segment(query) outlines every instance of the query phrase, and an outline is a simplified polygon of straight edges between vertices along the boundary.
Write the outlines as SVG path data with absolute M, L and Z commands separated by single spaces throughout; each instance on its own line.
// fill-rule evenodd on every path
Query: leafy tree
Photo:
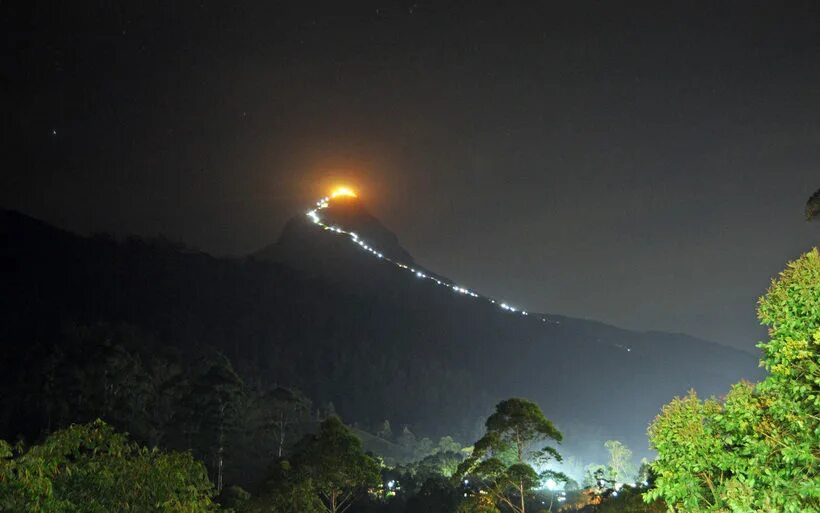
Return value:
M 639 488 L 628 486 L 624 486 L 616 492 L 608 494 L 598 506 L 589 506 L 594 509 L 595 513 L 665 513 L 669 510 L 662 500 L 657 500 L 650 503 L 645 503 L 642 498 L 642 494 Z M 583 511 L 587 511 L 586 507 Z
M 422 459 L 414 465 L 416 474 L 425 478 L 437 476 L 451 477 L 457 472 L 460 464 L 465 458 L 460 452 L 444 451 L 439 451 Z
M 585 488 L 592 488 L 600 491 L 614 487 L 615 481 L 611 479 L 610 470 L 606 465 L 600 464 L 588 464 L 584 471 L 583 484 Z
M 632 459 L 632 452 L 626 445 L 619 441 L 615 440 L 607 440 L 604 445 L 609 452 L 610 456 L 609 463 L 609 471 L 610 479 L 622 483 L 634 481 L 636 475 L 636 471 Z
M 460 503 L 455 513 L 500 513 L 501 511 L 496 504 L 495 499 L 489 495 L 477 494 L 472 494 Z
M 769 329 L 769 342 L 758 345 L 763 351 L 762 364 L 770 374 L 757 385 L 743 382 L 734 385 L 722 403 L 713 399 L 701 400 L 693 392 L 666 405 L 650 427 L 649 437 L 659 456 L 651 467 L 657 475 L 656 487 L 645 494 L 647 500 L 662 498 L 671 506 L 682 512 L 709 511 L 783 511 L 789 513 L 820 511 L 820 343 L 820 255 L 816 248 L 788 266 L 772 284 L 767 293 L 759 302 L 758 317 Z
M 37 513 L 130 512 L 200 513 L 218 510 L 212 499 L 214 491 L 203 465 L 186 453 L 168 453 L 138 446 L 100 420 L 84 425 L 75 425 L 52 434 L 40 445 L 13 448 L 6 442 L 0 440 L 0 511 Z
M 452 481 L 443 476 L 432 476 L 426 479 L 418 493 L 409 498 L 405 510 L 406 513 L 449 513 L 453 512 L 461 501 L 462 491 L 452 483 Z
M 514 398 L 500 402 L 496 407 L 496 411 L 486 420 L 486 434 L 475 443 L 472 455 L 460 465 L 458 475 L 462 477 L 472 475 L 482 483 L 482 487 L 493 499 L 498 506 L 502 505 L 517 513 L 526 513 L 526 496 L 542 479 L 548 477 L 558 480 L 566 480 L 566 476 L 557 472 L 547 471 L 539 475 L 530 464 L 535 463 L 544 465 L 551 460 L 562 461 L 559 453 L 550 445 L 540 446 L 543 442 L 561 441 L 562 435 L 544 415 L 536 403 L 524 399 Z
M 218 499 L 219 504 L 228 509 L 235 511 L 244 509 L 246 505 L 251 499 L 251 494 L 238 485 L 232 485 L 224 488 Z
M 370 487 L 378 486 L 380 481 L 379 466 L 377 461 L 363 452 L 361 441 L 343 424 L 339 418 L 334 416 L 327 419 L 321 423 L 317 434 L 307 435 L 297 444 L 293 459 L 297 472 L 305 479 L 309 479 L 312 487 L 320 498 L 327 513 L 341 513 L 348 509 L 355 500 Z
M 432 454 L 436 451 L 436 448 L 432 441 L 426 437 L 419 440 L 418 441 L 413 449 L 414 449 L 414 459 L 421 459 Z
M 452 452 L 457 453 L 461 451 L 462 449 L 461 445 L 457 442 L 450 436 L 441 437 L 437 445 L 438 451 L 441 452 Z
M 324 506 L 318 496 L 309 477 L 297 471 L 288 460 L 281 459 L 272 465 L 272 472 L 262 487 L 258 496 L 252 498 L 240 507 L 238 511 L 245 513 L 319 513 L 325 510 Z

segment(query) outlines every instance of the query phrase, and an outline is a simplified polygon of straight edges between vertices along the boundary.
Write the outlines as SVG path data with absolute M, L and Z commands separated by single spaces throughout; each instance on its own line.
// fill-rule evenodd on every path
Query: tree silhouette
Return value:
M 816 219 L 820 219 L 820 189 L 818 189 L 808 200 L 806 204 L 805 214 L 808 221 L 811 221 Z

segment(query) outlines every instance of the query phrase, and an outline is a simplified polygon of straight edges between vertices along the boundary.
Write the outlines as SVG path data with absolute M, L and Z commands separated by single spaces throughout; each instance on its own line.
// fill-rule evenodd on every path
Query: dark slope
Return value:
M 722 394 L 731 382 L 757 376 L 756 359 L 745 353 L 683 335 L 631 332 L 595 322 L 552 316 L 522 316 L 501 311 L 486 301 L 457 294 L 445 287 L 437 287 L 357 248 L 343 237 L 297 219 L 292 222 L 276 245 L 245 260 L 218 259 L 159 240 L 152 241 L 78 237 L 13 212 L 0 211 L 0 263 L 6 276 L 0 283 L 0 341 L 3 355 L 0 386 L 34 393 L 41 384 L 36 363 L 59 339 L 61 323 L 120 322 L 135 325 L 164 343 L 196 355 L 210 345 L 225 351 L 248 381 L 296 385 L 317 403 L 331 401 L 346 420 L 370 425 L 387 418 L 396 426 L 409 424 L 423 434 L 457 433 L 473 437 L 478 421 L 499 398 L 516 395 L 536 399 L 548 414 L 571 432 L 596 433 L 600 438 L 617 437 L 642 450 L 646 425 L 662 404 L 693 387 L 703 394 Z M 2 433 L 21 432 L 43 421 L 20 393 L 8 401 Z M 395 241 L 390 254 L 400 256 L 397 239 L 387 236 L 385 243 Z M 566 444 L 571 447 L 583 440 L 569 437 Z M 10 427 L 9 408 L 14 411 L 15 425 Z

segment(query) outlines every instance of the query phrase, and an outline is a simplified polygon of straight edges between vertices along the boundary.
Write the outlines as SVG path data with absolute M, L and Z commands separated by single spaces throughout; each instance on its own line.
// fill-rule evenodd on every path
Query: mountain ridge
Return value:
M 340 234 L 310 224 L 297 254 L 309 254 L 319 247 L 328 252 L 322 258 L 272 261 L 258 254 L 238 259 L 217 258 L 157 241 L 77 236 L 23 215 L 0 210 L 0 238 L 3 264 L 15 277 L 2 283 L 3 308 L 1 332 L 8 381 L 30 379 L 15 374 L 32 357 L 13 343 L 24 339 L 42 344 L 57 344 L 61 322 L 122 322 L 139 327 L 166 344 L 193 355 L 211 346 L 226 353 L 247 381 L 299 387 L 318 404 L 332 402 L 345 419 L 368 427 L 386 419 L 432 436 L 453 433 L 468 441 L 481 428 L 478 422 L 497 400 L 514 395 L 534 398 L 567 434 L 572 453 L 588 450 L 590 435 L 581 444 L 572 433 L 598 433 L 595 440 L 613 436 L 632 444 L 640 455 L 646 424 L 662 404 L 693 387 L 705 395 L 722 393 L 730 383 L 759 376 L 756 358 L 732 348 L 692 337 L 658 332 L 636 332 L 599 322 L 546 314 L 552 322 L 504 311 L 491 303 L 435 285 L 362 250 Z

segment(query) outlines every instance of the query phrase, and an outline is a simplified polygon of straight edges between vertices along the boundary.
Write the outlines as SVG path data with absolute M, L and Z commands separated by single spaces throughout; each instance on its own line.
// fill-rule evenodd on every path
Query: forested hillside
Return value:
M 346 420 L 372 432 L 387 419 L 397 430 L 406 426 L 420 438 L 450 435 L 468 441 L 481 432 L 480 420 L 501 397 L 520 396 L 535 398 L 567 435 L 566 452 L 583 457 L 586 451 L 600 451 L 604 439 L 619 438 L 642 452 L 646 425 L 663 403 L 695 386 L 703 395 L 722 391 L 733 381 L 757 376 L 755 356 L 682 335 L 632 332 L 594 322 L 551 315 L 523 317 L 425 283 L 311 225 L 300 226 L 301 242 L 279 241 L 300 259 L 257 256 L 238 259 L 216 258 L 160 238 L 116 240 L 110 236 L 78 237 L 12 211 L 0 213 L 0 256 L 6 277 L 0 284 L 3 406 L 0 438 L 34 437 L 56 421 L 42 402 L 49 385 L 49 367 L 59 355 L 61 367 L 98 358 L 99 354 L 68 349 L 80 337 L 104 339 L 128 348 L 143 365 L 162 354 L 183 368 L 196 368 L 207 355 L 223 354 L 246 386 L 262 392 L 281 386 L 298 390 L 318 409 L 337 412 Z M 322 255 L 332 255 L 333 268 L 321 265 Z

